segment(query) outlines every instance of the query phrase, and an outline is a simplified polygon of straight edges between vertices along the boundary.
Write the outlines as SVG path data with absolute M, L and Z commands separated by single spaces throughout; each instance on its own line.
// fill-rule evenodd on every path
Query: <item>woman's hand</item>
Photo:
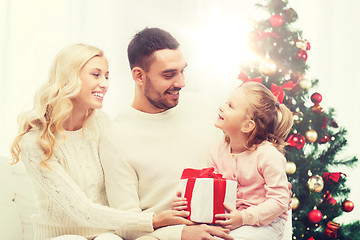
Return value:
M 187 219 L 186 218 L 191 214 L 187 211 L 167 210 L 165 210 L 153 216 L 153 228 L 155 229 L 166 226 L 183 224 L 190 225 L 194 224 L 193 222 Z
M 181 196 L 181 192 L 177 192 L 177 196 L 174 198 L 173 199 L 171 203 L 171 206 L 173 210 L 184 211 L 182 210 L 187 210 L 187 199 L 182 197 Z
M 241 212 L 235 209 L 232 209 L 228 206 L 224 204 L 225 209 L 229 211 L 231 213 L 219 214 L 215 215 L 215 219 L 219 219 L 214 222 L 225 228 L 232 230 L 242 226 L 242 217 Z

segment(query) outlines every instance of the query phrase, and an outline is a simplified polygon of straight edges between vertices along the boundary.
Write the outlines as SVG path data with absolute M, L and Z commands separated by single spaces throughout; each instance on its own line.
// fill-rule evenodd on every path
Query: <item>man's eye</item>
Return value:
M 167 73 L 169 74 L 165 74 L 164 77 L 166 78 L 170 78 L 174 77 L 176 73 Z

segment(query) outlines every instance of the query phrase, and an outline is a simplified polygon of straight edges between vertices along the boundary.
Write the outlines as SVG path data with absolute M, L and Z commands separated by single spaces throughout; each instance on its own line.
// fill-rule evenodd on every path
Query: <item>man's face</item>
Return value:
M 146 75 L 144 87 L 144 93 L 145 97 L 149 103 L 153 106 L 156 112 L 161 112 L 169 109 L 175 107 L 178 103 L 180 90 L 185 86 L 184 75 L 184 70 L 187 64 L 180 50 L 178 49 L 174 50 L 166 49 L 162 49 L 153 53 L 155 59 L 151 65 L 148 72 L 146 72 Z

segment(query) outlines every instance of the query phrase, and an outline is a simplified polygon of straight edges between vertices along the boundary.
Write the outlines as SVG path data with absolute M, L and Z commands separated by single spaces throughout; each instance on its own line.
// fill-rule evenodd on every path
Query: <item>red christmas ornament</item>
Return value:
M 327 191 L 324 196 L 323 203 L 329 203 L 333 205 L 336 205 L 337 203 L 336 199 L 332 197 L 329 191 Z
M 283 23 L 284 21 L 282 16 L 278 14 L 274 14 L 276 15 L 271 16 L 270 21 L 271 26 L 274 27 L 280 27 Z
M 288 139 L 287 140 L 287 141 L 291 147 L 297 147 L 295 148 L 300 149 L 304 147 L 305 143 L 305 137 L 298 133 L 296 133 L 291 135 L 290 135 Z
M 311 96 L 311 100 L 315 105 L 319 105 L 319 104 L 322 100 L 322 96 L 321 94 L 316 92 L 317 93 L 312 94 Z
M 331 222 L 328 222 L 326 227 L 325 234 L 325 235 L 329 237 L 336 238 L 337 236 L 337 234 L 340 224 L 333 222 L 329 221 Z
M 329 140 L 329 136 L 326 132 L 325 136 L 322 137 L 319 141 L 320 144 L 324 144 L 328 142 Z
M 306 61 L 308 56 L 307 53 L 307 51 L 302 49 L 299 49 L 299 50 L 296 56 L 296 59 L 303 59 L 301 60 Z
M 345 200 L 342 204 L 342 206 L 341 206 L 343 211 L 347 212 L 351 212 L 354 208 L 354 204 L 353 202 L 349 200 Z
M 308 215 L 308 217 L 310 221 L 310 222 L 315 223 L 319 223 L 322 219 L 322 215 L 321 211 L 317 210 L 318 209 L 314 209 L 310 211 Z
M 307 45 L 306 50 L 310 50 L 311 48 L 310 42 L 307 41 Z

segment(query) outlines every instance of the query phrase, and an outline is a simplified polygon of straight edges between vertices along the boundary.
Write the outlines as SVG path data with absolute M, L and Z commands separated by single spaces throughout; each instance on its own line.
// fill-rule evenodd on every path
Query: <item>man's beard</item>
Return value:
M 145 90 L 145 96 L 151 104 L 157 108 L 164 110 L 164 111 L 170 109 L 174 107 L 178 104 L 178 100 L 175 100 L 171 102 L 167 101 L 166 96 L 165 97 L 166 93 L 161 93 L 157 91 L 154 87 L 150 78 L 146 76 L 146 80 L 144 88 Z M 167 89 L 170 90 L 179 91 L 182 89 L 180 88 L 175 88 L 171 89 Z

